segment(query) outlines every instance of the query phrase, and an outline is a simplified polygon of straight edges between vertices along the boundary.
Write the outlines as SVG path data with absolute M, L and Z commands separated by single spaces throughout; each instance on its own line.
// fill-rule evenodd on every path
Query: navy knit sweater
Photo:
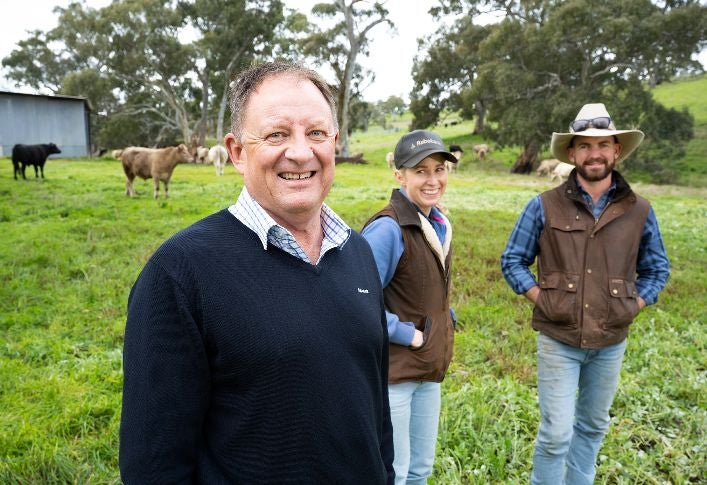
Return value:
M 120 470 L 124 483 L 237 483 L 250 484 L 283 483 L 391 484 L 393 452 L 387 394 L 388 343 L 380 282 L 371 252 L 365 240 L 354 232 L 343 248 L 329 251 L 316 267 L 271 246 L 265 251 L 254 233 L 224 209 L 178 233 L 160 247 L 145 266 L 130 293 L 124 348 L 124 388 L 120 435 Z

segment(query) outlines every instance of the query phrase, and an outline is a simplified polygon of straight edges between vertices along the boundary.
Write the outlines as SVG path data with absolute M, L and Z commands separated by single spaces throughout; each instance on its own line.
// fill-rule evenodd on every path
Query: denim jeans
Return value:
M 537 340 L 538 378 L 538 391 L 541 420 L 535 446 L 531 483 L 549 485 L 577 485 L 592 484 L 595 476 L 595 464 L 599 449 L 609 426 L 609 411 L 616 392 L 626 341 L 600 349 L 583 349 L 564 344 L 539 332 Z
M 388 385 L 391 420 L 393 429 L 394 459 L 393 466 L 396 474 L 395 485 L 426 484 L 427 478 L 432 474 L 441 402 L 441 383 L 414 381 Z

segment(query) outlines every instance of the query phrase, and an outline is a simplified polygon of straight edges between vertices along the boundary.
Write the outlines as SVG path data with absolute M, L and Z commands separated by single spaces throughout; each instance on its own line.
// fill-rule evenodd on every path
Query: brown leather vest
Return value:
M 453 350 L 453 328 L 449 307 L 451 245 L 445 256 L 437 237 L 432 227 L 417 210 L 414 205 L 396 188 L 392 194 L 389 205 L 373 216 L 363 227 L 379 217 L 388 216 L 397 221 L 401 228 L 405 248 L 391 281 L 384 289 L 384 300 L 386 309 L 395 314 L 403 321 L 413 322 L 416 328 L 424 333 L 424 344 L 417 349 L 395 344 L 390 344 L 389 361 L 389 380 L 391 384 L 415 380 L 441 382 L 451 361 Z M 451 224 L 447 224 L 447 240 L 451 242 L 452 234 Z
M 599 218 L 595 219 L 579 193 L 574 172 L 564 184 L 541 194 L 545 218 L 544 230 L 539 240 L 538 265 L 538 279 L 541 290 L 533 312 L 533 328 L 572 346 L 586 348 L 600 348 L 620 342 L 628 335 L 628 327 L 638 312 L 637 293 L 635 285 L 637 259 L 640 241 L 650 207 L 647 201 L 633 192 L 620 174 L 614 170 L 613 175 L 616 186 L 616 193 Z

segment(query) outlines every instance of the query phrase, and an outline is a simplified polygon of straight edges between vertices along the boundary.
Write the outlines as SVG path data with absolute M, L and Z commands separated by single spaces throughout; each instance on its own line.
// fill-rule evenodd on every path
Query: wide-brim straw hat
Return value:
M 644 137 L 644 133 L 639 130 L 616 130 L 613 121 L 609 115 L 603 103 L 591 103 L 583 106 L 570 126 L 568 133 L 561 133 L 553 132 L 551 142 L 551 152 L 555 158 L 566 163 L 574 164 L 568 159 L 567 149 L 573 137 L 578 136 L 598 137 L 607 136 L 616 136 L 621 146 L 621 152 L 619 156 L 616 160 L 617 163 L 627 158 L 640 144 Z M 595 128 L 591 121 L 600 120 L 604 121 L 606 119 L 610 120 L 606 128 Z M 579 121 L 587 121 L 587 128 L 580 131 L 575 131 L 572 126 Z

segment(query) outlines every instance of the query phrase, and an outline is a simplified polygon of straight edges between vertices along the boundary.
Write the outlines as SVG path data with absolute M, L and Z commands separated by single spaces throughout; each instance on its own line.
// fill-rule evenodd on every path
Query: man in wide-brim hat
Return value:
M 656 218 L 650 203 L 634 192 L 614 167 L 638 147 L 644 136 L 640 130 L 617 130 L 604 104 L 584 104 L 567 133 L 552 133 L 551 150 L 556 158 L 576 166 L 566 182 L 533 198 L 521 213 L 501 258 L 503 275 L 515 292 L 524 295 L 534 303 L 532 325 L 537 331 L 538 391 L 541 420 L 536 441 L 531 478 L 532 484 L 591 484 L 594 479 L 597 454 L 609 425 L 609 410 L 614 398 L 630 325 L 643 306 L 655 303 L 669 276 L 669 264 Z M 529 270 L 537 256 L 537 279 Z

